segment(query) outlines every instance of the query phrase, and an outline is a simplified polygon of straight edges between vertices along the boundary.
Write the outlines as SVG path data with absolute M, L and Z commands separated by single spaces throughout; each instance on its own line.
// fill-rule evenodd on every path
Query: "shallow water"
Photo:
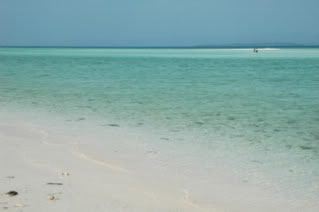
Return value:
M 124 127 L 155 134 L 164 142 L 170 143 L 181 149 L 189 151 L 196 147 L 197 157 L 206 152 L 205 161 L 216 157 L 229 159 L 229 163 L 233 163 L 251 175 L 269 175 L 271 180 L 288 188 L 304 192 L 306 198 L 318 198 L 319 191 L 319 49 L 276 49 L 260 50 L 257 55 L 248 49 L 106 49 L 0 48 L 0 111 L 43 111 L 62 115 L 67 123 L 87 123 L 119 128 Z

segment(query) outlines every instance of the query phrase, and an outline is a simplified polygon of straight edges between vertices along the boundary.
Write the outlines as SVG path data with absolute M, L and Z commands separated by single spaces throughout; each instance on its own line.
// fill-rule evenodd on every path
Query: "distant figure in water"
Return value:
M 253 51 L 253 52 L 258 53 L 258 49 L 254 48 Z

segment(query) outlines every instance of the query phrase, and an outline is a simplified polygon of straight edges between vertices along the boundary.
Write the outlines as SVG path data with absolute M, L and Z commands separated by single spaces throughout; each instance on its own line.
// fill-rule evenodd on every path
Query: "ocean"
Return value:
M 262 49 L 256 54 L 250 49 L 175 49 L 75 48 L 0 48 L 0 113 L 29 113 L 36 114 L 41 112 L 61 117 L 65 123 L 72 125 L 93 126 L 112 128 L 119 130 L 124 129 L 152 135 L 158 139 L 148 141 L 154 146 L 166 145 L 193 158 L 203 157 L 203 162 L 220 160 L 235 168 L 245 176 L 257 183 L 270 182 L 284 190 L 300 195 L 307 201 L 319 201 L 319 49 Z

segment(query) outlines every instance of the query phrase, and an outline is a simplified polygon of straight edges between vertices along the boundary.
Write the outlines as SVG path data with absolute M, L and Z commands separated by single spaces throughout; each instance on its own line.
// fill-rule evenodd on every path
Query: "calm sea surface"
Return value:
M 234 158 L 242 157 L 257 172 L 265 172 L 273 174 L 275 182 L 294 184 L 298 190 L 305 189 L 310 198 L 318 196 L 319 184 L 319 49 L 276 49 L 260 50 L 258 54 L 246 49 L 118 49 L 8 48 L 0 48 L 0 111 L 43 110 L 53 114 L 60 114 L 65 117 L 66 122 L 85 122 L 114 124 L 158 134 L 166 142 L 172 142 L 181 148 L 189 148 L 187 144 L 194 143 L 202 150 L 222 155 L 235 155 Z

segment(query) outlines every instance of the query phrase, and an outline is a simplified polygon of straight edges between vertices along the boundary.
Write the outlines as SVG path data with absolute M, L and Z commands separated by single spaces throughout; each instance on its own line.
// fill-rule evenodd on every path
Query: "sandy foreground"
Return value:
M 120 128 L 112 127 L 99 135 L 96 130 L 48 126 L 34 122 L 0 118 L 0 211 L 30 211 L 35 212 L 52 211 L 184 211 L 300 211 L 304 209 L 305 203 L 302 199 L 293 199 L 272 187 L 250 183 L 246 180 L 239 177 L 231 170 L 217 164 L 200 164 L 186 158 L 174 151 L 165 152 L 158 148 L 134 141 L 144 139 L 140 136 L 124 136 Z M 5 195 L 10 191 L 17 191 L 19 195 L 13 196 Z M 315 208 L 307 207 L 305 211 L 315 211 Z

